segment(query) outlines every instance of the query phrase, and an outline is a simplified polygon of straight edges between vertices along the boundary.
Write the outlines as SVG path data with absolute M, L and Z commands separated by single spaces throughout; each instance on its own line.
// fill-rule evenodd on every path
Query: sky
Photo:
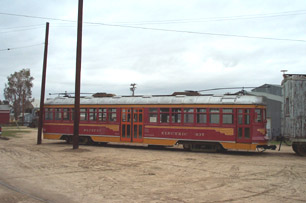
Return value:
M 265 84 L 281 84 L 282 78 L 281 69 L 293 74 L 306 74 L 306 0 L 300 0 L 154 0 L 120 0 L 104 1 L 84 0 L 83 15 L 82 63 L 81 76 L 81 93 L 105 92 L 120 95 L 131 95 L 130 84 L 137 83 L 135 95 L 171 94 L 176 91 L 197 90 L 231 87 L 255 87 Z M 9 75 L 24 68 L 30 69 L 34 78 L 33 97 L 39 100 L 42 74 L 46 22 L 50 22 L 46 88 L 46 98 L 50 94 L 67 92 L 74 93 L 75 84 L 78 1 L 74 0 L 0 0 L 0 100 L 4 100 L 3 91 Z M 236 90 L 222 90 L 230 93 Z

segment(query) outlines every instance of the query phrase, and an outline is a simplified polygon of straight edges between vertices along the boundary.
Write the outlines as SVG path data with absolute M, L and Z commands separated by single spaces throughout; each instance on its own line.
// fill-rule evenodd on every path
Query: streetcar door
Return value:
M 139 142 L 139 143 L 143 142 L 143 109 L 141 108 L 122 108 L 121 113 L 121 141 L 126 142 Z
M 251 126 L 250 113 L 250 109 L 238 109 L 237 112 L 237 125 L 236 138 L 236 142 L 243 143 L 251 143 Z
M 133 125 L 132 134 L 132 138 L 133 142 L 139 142 L 139 143 L 143 142 L 143 109 L 141 108 L 133 108 L 133 122 L 132 127 Z
M 132 109 L 130 108 L 122 108 L 121 113 L 121 133 L 120 137 L 121 141 L 127 142 L 131 142 L 132 141 L 131 138 L 132 120 L 131 121 L 132 115 Z

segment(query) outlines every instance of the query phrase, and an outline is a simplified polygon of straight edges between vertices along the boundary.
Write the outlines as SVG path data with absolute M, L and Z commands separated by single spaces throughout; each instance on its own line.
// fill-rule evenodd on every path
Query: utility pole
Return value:
M 23 102 L 22 107 L 22 126 L 24 126 L 24 122 L 25 108 L 25 90 L 23 90 L 23 93 L 22 104 Z
M 129 86 L 131 86 L 130 90 L 132 91 L 132 95 L 134 98 L 135 93 L 136 85 L 137 84 L 133 83 Z
M 80 111 L 80 91 L 81 71 L 81 67 L 82 47 L 82 33 L 83 13 L 83 0 L 79 0 L 78 11 L 78 19 L 77 38 L 77 44 L 76 69 L 75 88 L 75 102 L 74 111 L 75 115 L 74 120 L 74 126 L 73 145 L 73 149 L 78 149 L 79 147 L 79 131 Z
M 44 56 L 43 64 L 42 79 L 41 87 L 40 104 L 39 118 L 38 125 L 38 131 L 37 140 L 37 144 L 41 144 L 42 136 L 43 117 L 44 107 L 45 88 L 46 75 L 47 63 L 47 61 L 48 46 L 49 30 L 49 22 L 47 22 L 46 25 L 45 41 Z

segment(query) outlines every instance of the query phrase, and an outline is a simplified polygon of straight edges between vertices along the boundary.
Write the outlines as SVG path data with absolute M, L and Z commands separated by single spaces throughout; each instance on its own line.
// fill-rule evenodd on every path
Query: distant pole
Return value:
M 24 126 L 24 122 L 25 108 L 25 90 L 23 90 L 23 95 L 22 104 L 23 102 L 22 107 L 22 126 Z
M 135 93 L 136 85 L 137 84 L 133 83 L 129 86 L 131 86 L 130 90 L 132 91 L 132 95 L 134 98 Z
M 49 33 L 49 22 L 47 22 L 46 25 L 45 41 L 44 56 L 43 65 L 42 78 L 41 87 L 40 104 L 39 118 L 38 125 L 38 131 L 37 140 L 37 144 L 41 144 L 42 138 L 42 134 L 43 118 L 44 106 L 45 88 L 46 75 L 47 63 L 48 43 Z
M 74 121 L 74 126 L 73 145 L 73 149 L 78 149 L 79 147 L 79 131 L 80 111 L 80 91 L 81 71 L 81 67 L 82 47 L 82 33 L 83 13 L 83 0 L 79 0 L 78 11 L 78 20 L 77 39 L 77 48 L 76 65 L 76 69 L 75 88 L 75 101 L 74 114 L 75 112 Z

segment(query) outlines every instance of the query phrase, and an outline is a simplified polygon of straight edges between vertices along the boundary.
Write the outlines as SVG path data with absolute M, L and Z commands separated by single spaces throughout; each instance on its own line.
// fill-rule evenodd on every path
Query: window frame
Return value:
M 148 108 L 148 123 L 156 124 L 159 123 L 159 109 L 157 108 Z
M 172 111 L 170 109 L 172 108 L 159 108 L 159 123 L 162 124 L 170 124 L 171 114 L 170 112 Z M 167 122 L 164 122 L 165 121 Z
M 62 121 L 62 108 L 54 108 L 54 120 L 57 121 Z
M 220 108 L 210 108 L 209 111 L 209 124 L 212 125 L 220 125 L 221 121 L 221 112 Z M 213 117 L 211 116 L 214 116 L 214 118 L 218 118 L 218 122 L 212 122 L 213 118 L 212 120 Z M 213 112 L 213 110 L 217 110 L 217 112 Z M 218 117 L 215 117 L 216 116 Z
M 222 118 L 222 125 L 233 125 L 234 123 L 234 109 L 232 108 L 222 108 L 222 114 L 221 112 L 222 116 L 221 116 Z M 226 116 L 231 116 L 231 123 L 225 122 L 227 123 L 223 122 L 228 119 L 224 119 L 225 117 Z M 231 112 L 226 112 L 226 110 L 231 110 Z
M 208 123 L 208 117 L 207 119 L 208 115 L 208 109 L 206 108 L 196 108 L 196 113 L 195 111 L 196 117 L 196 124 L 201 125 L 207 125 Z M 201 120 L 200 116 L 203 116 L 204 120 L 204 122 L 198 122 Z M 201 110 L 206 110 L 204 111 L 199 111 Z
M 171 123 L 176 125 L 178 124 L 182 124 L 182 115 L 183 113 L 182 108 L 171 108 Z
M 110 122 L 117 122 L 118 118 L 117 112 L 118 114 L 117 108 L 107 108 L 107 121 Z

